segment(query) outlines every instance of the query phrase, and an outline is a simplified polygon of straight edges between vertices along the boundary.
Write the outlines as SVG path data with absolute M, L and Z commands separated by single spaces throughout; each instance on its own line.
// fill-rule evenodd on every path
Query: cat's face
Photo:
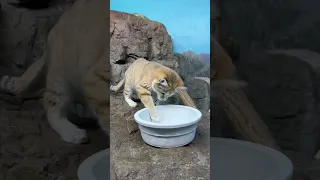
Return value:
M 157 93 L 157 96 L 158 100 L 162 101 L 166 101 L 169 97 L 173 96 L 178 91 L 187 89 L 187 88 L 183 86 L 180 79 L 176 79 L 163 77 L 164 78 L 156 79 L 153 81 L 152 86 L 153 91 Z

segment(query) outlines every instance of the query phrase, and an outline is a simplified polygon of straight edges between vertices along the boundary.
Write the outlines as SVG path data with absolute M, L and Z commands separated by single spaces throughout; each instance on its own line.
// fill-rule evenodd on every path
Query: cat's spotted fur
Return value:
M 0 79 L 0 90 L 12 94 L 19 95 L 25 91 L 29 85 L 36 77 L 41 76 L 46 77 L 46 85 L 43 99 L 48 121 L 51 126 L 60 136 L 64 141 L 77 144 L 86 142 L 88 138 L 85 130 L 79 128 L 67 119 L 68 107 L 73 105 L 76 102 L 80 102 L 86 105 L 99 122 L 103 130 L 109 135 L 109 76 L 110 72 L 109 61 L 109 18 L 107 14 L 108 8 L 107 9 L 108 2 L 104 0 L 79 0 L 74 3 L 71 9 L 64 14 L 50 32 L 48 36 L 47 49 L 42 58 L 38 60 L 20 77 L 11 77 L 5 76 Z M 108 138 L 105 143 L 109 143 Z
M 122 88 L 124 88 L 123 95 L 124 95 L 124 99 L 128 104 L 129 106 L 134 107 L 138 104 L 132 100 L 133 93 L 134 95 L 135 93 L 144 105 L 149 111 L 150 115 L 152 121 L 157 122 L 160 120 L 156 112 L 154 101 L 150 93 L 153 91 L 157 94 L 157 99 L 161 101 L 165 101 L 176 93 L 180 93 L 180 96 L 187 105 L 195 107 L 194 103 L 186 91 L 183 81 L 177 73 L 171 69 L 160 64 L 152 61 L 148 61 L 142 58 L 139 58 L 126 70 L 124 79 L 119 82 L 116 86 L 111 86 L 110 90 L 117 92 Z

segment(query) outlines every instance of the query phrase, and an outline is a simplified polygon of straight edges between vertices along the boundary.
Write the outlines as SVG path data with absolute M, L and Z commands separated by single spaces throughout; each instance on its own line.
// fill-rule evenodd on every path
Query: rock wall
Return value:
M 249 85 L 247 89 L 247 93 L 250 99 L 263 119 L 273 132 L 275 137 L 282 148 L 306 153 L 308 156 L 313 156 L 316 150 L 320 148 L 320 141 L 319 128 L 320 124 L 319 107 L 320 102 L 318 96 L 319 87 L 318 76 L 320 57 L 318 53 L 320 53 L 320 12 L 318 9 L 320 2 L 311 0 L 257 1 L 251 0 L 247 1 L 229 0 L 227 1 L 217 0 L 215 1 L 220 12 L 221 19 L 219 22 L 222 26 L 222 30 L 220 36 L 221 43 L 235 59 L 235 62 L 243 78 L 248 81 Z M 233 42 L 233 47 L 227 46 L 231 39 Z
M 110 49 L 111 79 L 111 83 L 114 84 L 120 81 L 124 77 L 124 73 L 127 69 L 137 57 L 141 57 L 153 61 L 157 62 L 173 69 L 178 72 L 185 82 L 185 83 L 189 90 L 190 95 L 194 100 L 199 109 L 209 109 L 209 84 L 193 78 L 197 76 L 206 77 L 210 77 L 209 67 L 202 58 L 202 56 L 189 51 L 182 54 L 174 54 L 171 39 L 164 25 L 158 22 L 149 20 L 145 18 L 131 14 L 114 11 L 110 11 Z M 178 97 L 173 97 L 164 102 L 159 102 L 159 104 L 180 104 Z
M 259 48 L 264 49 L 277 49 L 300 48 L 305 48 L 316 52 L 320 52 L 320 13 L 318 9 L 320 2 L 312 0 L 289 0 L 275 1 L 271 0 L 259 1 L 250 0 L 243 2 L 244 1 L 230 0 L 226 1 L 220 0 L 215 0 L 220 11 L 221 18 L 226 27 L 223 29 L 227 32 L 228 36 L 233 38 L 240 49 L 241 55 L 242 56 L 250 52 L 250 50 Z
M 47 37 L 49 31 L 57 21 L 64 11 L 72 5 L 71 0 L 69 3 L 62 1 L 47 9 L 36 10 L 32 10 L 24 8 L 16 8 L 7 4 L 10 0 L 3 0 L 2 3 L 0 21 L 0 32 L 2 36 L 0 43 L 0 73 L 18 76 L 22 74 L 29 66 L 31 64 L 42 55 L 46 43 Z

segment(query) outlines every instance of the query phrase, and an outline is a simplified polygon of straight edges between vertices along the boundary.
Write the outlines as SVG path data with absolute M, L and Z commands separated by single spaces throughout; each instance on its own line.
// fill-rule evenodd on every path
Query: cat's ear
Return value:
M 187 90 L 187 87 L 183 86 L 179 86 L 181 87 L 176 87 L 175 91 L 176 89 L 176 93 L 177 92 L 184 90 Z
M 163 86 L 168 87 L 168 83 L 166 79 L 167 78 L 163 78 L 159 80 L 158 83 Z

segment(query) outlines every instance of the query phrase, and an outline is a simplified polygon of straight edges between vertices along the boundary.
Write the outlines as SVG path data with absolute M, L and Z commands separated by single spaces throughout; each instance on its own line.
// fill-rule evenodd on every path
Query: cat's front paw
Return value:
M 160 121 L 159 117 L 155 116 L 151 116 L 151 121 L 154 122 L 160 122 Z

